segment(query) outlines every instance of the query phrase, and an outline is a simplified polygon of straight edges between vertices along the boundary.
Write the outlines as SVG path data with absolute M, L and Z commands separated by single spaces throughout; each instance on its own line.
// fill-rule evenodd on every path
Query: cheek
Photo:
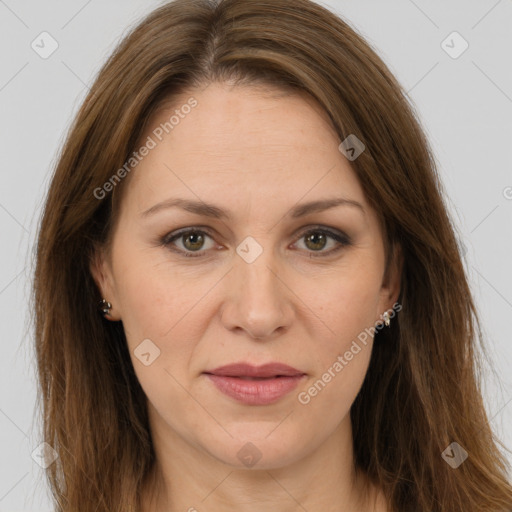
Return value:
M 116 287 L 122 313 L 125 330 L 129 330 L 133 338 L 140 337 L 151 337 L 160 338 L 180 327 L 180 323 L 191 313 L 205 292 L 204 288 L 208 286 L 208 279 L 194 279 L 194 275 L 187 276 L 182 267 L 172 264 L 167 257 L 164 248 L 137 248 L 131 247 L 121 239 L 117 248 Z
M 335 280 L 324 280 L 323 292 L 310 296 L 311 303 L 307 303 L 320 319 L 316 324 L 326 335 L 321 336 L 317 333 L 309 333 L 315 341 L 315 367 L 318 371 L 302 390 L 306 393 L 303 402 L 308 401 L 307 407 L 331 418 L 333 425 L 348 412 L 364 380 L 369 364 L 373 342 L 373 336 L 371 328 L 375 326 L 375 313 L 379 298 L 380 284 L 377 270 L 365 263 L 337 275 Z
M 378 298 L 378 289 L 369 279 L 367 283 L 359 277 L 352 276 L 334 287 L 325 295 L 329 300 L 318 298 L 318 316 L 324 325 L 328 327 L 326 336 L 313 335 L 315 342 L 314 358 L 316 371 L 299 391 L 298 402 L 303 405 L 310 418 L 321 417 L 327 430 L 335 428 L 349 412 L 365 378 L 370 360 L 373 343 L 371 327 L 375 326 L 375 310 Z
M 328 279 L 323 278 L 319 281 L 322 285 L 315 294 L 308 293 L 306 303 L 318 318 L 323 331 L 327 336 L 320 336 L 316 333 L 310 333 L 316 339 L 323 339 L 323 344 L 330 359 L 334 353 L 344 352 L 350 345 L 351 341 L 368 328 L 375 326 L 377 308 L 380 297 L 380 290 L 378 273 L 368 265 L 348 268 Z M 330 361 L 323 360 L 324 365 Z
M 360 344 L 358 351 L 349 362 L 343 355 L 342 362 L 334 356 L 331 361 L 320 374 L 314 376 L 300 392 L 297 398 L 303 413 L 304 421 L 318 421 L 321 417 L 322 429 L 327 432 L 333 432 L 350 413 L 351 408 L 365 378 L 371 353 L 371 345 L 364 346 Z M 315 423 L 310 428 L 315 431 Z
M 157 267 L 147 267 L 143 272 L 141 267 L 135 267 L 133 271 L 126 270 L 123 276 L 120 292 L 122 296 L 123 325 L 134 370 L 139 382 L 150 402 L 164 415 L 169 413 L 169 403 L 173 403 L 173 409 L 181 417 L 185 417 L 188 409 L 192 406 L 190 398 L 182 386 L 186 387 L 190 377 L 188 371 L 196 349 L 197 329 L 205 329 L 201 324 L 201 304 L 198 304 L 199 290 L 177 286 L 178 279 L 164 279 Z
M 197 277 L 197 271 L 190 274 L 160 256 L 156 258 L 148 258 L 148 251 L 138 251 L 119 259 L 117 282 L 118 298 L 122 312 L 123 324 L 131 357 L 137 374 L 142 385 L 150 385 L 153 375 L 158 374 L 160 379 L 171 378 L 170 373 L 181 382 L 187 381 L 190 377 L 187 372 L 194 360 L 194 353 L 197 349 L 197 342 L 206 330 L 211 316 L 209 294 L 218 282 L 218 275 L 213 275 Z M 150 353 L 150 359 L 155 358 L 149 367 L 144 366 L 138 358 L 140 347 L 145 347 L 143 354 Z

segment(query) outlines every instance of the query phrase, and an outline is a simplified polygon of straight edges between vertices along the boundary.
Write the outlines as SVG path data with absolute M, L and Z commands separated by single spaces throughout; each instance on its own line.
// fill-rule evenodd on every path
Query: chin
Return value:
M 234 437 L 223 436 L 223 439 L 211 439 L 203 445 L 205 450 L 217 460 L 236 469 L 266 470 L 284 467 L 298 460 L 301 456 L 305 456 L 308 443 L 303 434 L 295 436 L 288 430 L 283 430 L 277 434 L 276 423 L 272 426 L 266 424 L 264 429 L 258 424 L 251 426 L 245 424 L 239 426 L 235 434 L 232 429 L 227 429 Z

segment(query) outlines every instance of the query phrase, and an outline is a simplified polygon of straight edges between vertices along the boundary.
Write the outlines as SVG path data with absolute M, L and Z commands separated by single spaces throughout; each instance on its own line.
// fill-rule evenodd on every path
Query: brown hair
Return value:
M 121 322 L 105 322 L 97 310 L 98 291 L 89 269 L 96 248 L 108 242 L 118 205 L 111 196 L 98 201 L 94 193 L 128 160 L 156 107 L 179 93 L 217 81 L 265 85 L 309 94 L 322 106 L 342 140 L 352 133 L 364 142 L 366 149 L 352 164 L 369 202 L 385 226 L 388 263 L 398 247 L 403 255 L 400 298 L 402 310 L 389 329 L 378 331 L 365 381 L 351 409 L 356 463 L 384 492 L 393 511 L 494 512 L 512 509 L 512 488 L 507 481 L 508 466 L 488 423 L 479 385 L 481 359 L 477 348 L 484 350 L 481 329 L 433 157 L 410 100 L 375 51 L 348 24 L 327 9 L 307 0 L 180 0 L 158 7 L 127 35 L 101 69 L 74 122 L 58 160 L 45 205 L 38 238 L 34 287 L 35 337 L 44 440 L 60 455 L 46 472 L 58 512 L 140 511 L 141 491 L 155 460 L 148 424 L 146 398 L 134 372 Z M 455 440 L 470 454 L 466 461 L 455 470 L 440 455 Z

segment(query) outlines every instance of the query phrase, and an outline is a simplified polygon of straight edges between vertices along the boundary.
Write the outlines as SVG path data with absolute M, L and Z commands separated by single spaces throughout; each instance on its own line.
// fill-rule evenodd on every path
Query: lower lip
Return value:
M 249 405 L 266 405 L 276 402 L 296 388 L 299 382 L 306 375 L 290 376 L 285 376 L 259 380 L 247 380 L 236 377 L 231 377 L 206 374 L 220 391 L 239 402 Z

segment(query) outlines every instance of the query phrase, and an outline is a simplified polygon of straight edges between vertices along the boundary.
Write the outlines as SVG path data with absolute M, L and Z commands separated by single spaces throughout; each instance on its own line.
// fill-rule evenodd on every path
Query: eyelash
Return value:
M 304 232 L 298 237 L 297 241 L 305 237 L 314 233 L 320 233 L 324 234 L 338 242 L 338 246 L 328 251 L 311 251 L 310 257 L 327 257 L 352 244 L 351 240 L 345 233 L 333 231 L 322 226 L 316 226 Z M 173 246 L 174 241 L 188 234 L 199 234 L 206 235 L 213 239 L 212 235 L 208 230 L 196 228 L 186 228 L 175 232 L 169 233 L 160 239 L 160 245 L 167 247 L 172 251 L 189 258 L 198 258 L 205 257 L 205 250 L 197 251 L 195 255 L 192 251 L 184 251 Z

